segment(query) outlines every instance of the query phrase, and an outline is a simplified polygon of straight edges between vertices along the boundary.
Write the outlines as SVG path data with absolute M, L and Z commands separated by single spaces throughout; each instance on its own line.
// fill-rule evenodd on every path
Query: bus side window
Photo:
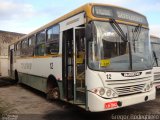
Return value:
M 28 39 L 27 38 L 23 40 L 22 43 L 21 52 L 21 56 L 27 56 L 28 54 Z
M 21 41 L 19 41 L 16 45 L 16 56 L 20 56 L 21 45 Z
M 46 54 L 50 54 L 48 55 L 53 54 L 58 54 L 59 50 L 59 33 L 60 29 L 59 31 L 59 25 L 55 25 L 57 26 L 54 26 L 47 30 L 47 37 L 46 50 Z
M 41 31 L 43 32 L 38 33 L 36 38 L 36 42 L 35 53 L 36 56 L 43 56 L 45 52 L 45 31 Z
M 28 42 L 29 46 L 28 53 L 29 56 L 34 56 L 34 52 L 35 40 L 36 38 L 34 34 L 33 36 L 29 37 Z

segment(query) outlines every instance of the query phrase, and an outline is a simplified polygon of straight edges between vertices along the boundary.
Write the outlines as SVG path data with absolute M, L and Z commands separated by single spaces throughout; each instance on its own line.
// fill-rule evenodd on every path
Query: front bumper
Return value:
M 103 98 L 91 92 L 88 92 L 88 107 L 89 111 L 96 112 L 105 111 L 114 109 L 118 109 L 119 108 L 128 106 L 140 103 L 145 102 L 145 99 L 147 96 L 148 100 L 146 101 L 154 100 L 156 95 L 156 92 L 154 86 L 153 89 L 149 92 L 137 94 L 126 96 L 116 98 L 108 99 Z M 121 103 L 121 106 L 119 106 L 111 108 L 106 109 L 105 106 L 106 103 L 114 102 L 117 101 Z

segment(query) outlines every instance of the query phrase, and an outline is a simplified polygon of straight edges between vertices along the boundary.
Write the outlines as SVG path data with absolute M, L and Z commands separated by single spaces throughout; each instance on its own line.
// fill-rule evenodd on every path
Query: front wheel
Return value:
M 48 91 L 47 95 L 47 99 L 50 100 L 58 100 L 60 97 L 60 95 L 58 87 L 54 87 L 56 88 L 52 88 Z

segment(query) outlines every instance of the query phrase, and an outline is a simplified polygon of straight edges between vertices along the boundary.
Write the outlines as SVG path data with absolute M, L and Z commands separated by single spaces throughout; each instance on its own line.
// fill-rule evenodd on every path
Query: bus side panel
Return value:
M 61 76 L 62 70 L 61 61 L 61 57 L 49 57 L 45 56 L 44 58 L 38 58 L 22 59 L 18 59 L 16 63 L 16 68 L 19 74 L 18 73 L 20 81 L 20 82 L 30 86 L 41 91 L 46 92 L 47 80 L 48 76 L 50 75 L 54 75 L 57 80 L 62 80 Z
M 19 75 L 21 83 L 22 83 L 31 87 L 39 90 L 43 92 L 47 91 L 46 90 L 46 86 L 47 82 L 46 81 L 47 79 L 42 77 L 28 74 L 23 73 L 19 73 Z

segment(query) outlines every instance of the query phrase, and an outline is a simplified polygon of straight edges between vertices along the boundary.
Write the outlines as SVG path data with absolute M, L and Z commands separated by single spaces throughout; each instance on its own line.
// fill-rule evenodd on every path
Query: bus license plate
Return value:
M 105 103 L 105 109 L 114 108 L 118 106 L 117 103 L 117 101 L 113 101 L 115 102 L 111 102 Z

